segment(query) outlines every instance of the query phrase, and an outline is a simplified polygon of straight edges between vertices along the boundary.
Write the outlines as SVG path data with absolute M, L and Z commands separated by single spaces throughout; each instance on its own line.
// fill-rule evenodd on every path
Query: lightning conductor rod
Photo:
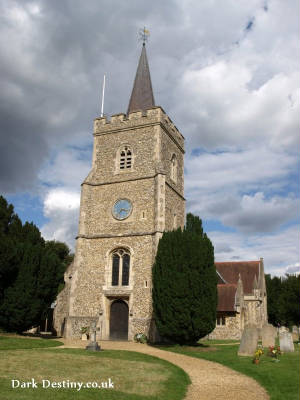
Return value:
M 103 82 L 102 93 L 102 97 L 101 112 L 101 118 L 103 117 L 104 103 L 105 86 L 105 75 L 104 73 Z

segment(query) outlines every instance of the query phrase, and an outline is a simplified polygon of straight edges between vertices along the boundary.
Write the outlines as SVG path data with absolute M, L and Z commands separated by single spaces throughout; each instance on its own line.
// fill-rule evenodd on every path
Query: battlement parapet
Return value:
M 106 116 L 102 117 L 95 118 L 94 123 L 94 135 L 96 136 L 106 134 L 125 129 L 135 129 L 142 126 L 152 125 L 156 125 L 158 124 L 164 127 L 168 132 L 172 136 L 176 139 L 182 148 L 184 145 L 184 138 L 172 121 L 162 108 L 163 107 L 157 106 L 146 110 L 146 112 L 139 110 L 132 112 L 127 115 L 123 113 L 112 115 L 110 121 Z

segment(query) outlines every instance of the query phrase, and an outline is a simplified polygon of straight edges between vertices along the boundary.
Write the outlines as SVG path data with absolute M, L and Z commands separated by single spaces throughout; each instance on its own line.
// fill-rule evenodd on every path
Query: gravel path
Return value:
M 100 341 L 99 343 L 102 349 L 123 350 L 140 352 L 158 357 L 168 361 L 182 368 L 190 377 L 192 383 L 189 387 L 185 400 L 266 400 L 270 399 L 267 393 L 255 380 L 228 368 L 220 364 L 162 350 L 143 344 L 128 342 Z M 80 340 L 74 340 L 58 339 L 64 342 L 64 347 L 69 348 L 84 348 L 88 343 Z

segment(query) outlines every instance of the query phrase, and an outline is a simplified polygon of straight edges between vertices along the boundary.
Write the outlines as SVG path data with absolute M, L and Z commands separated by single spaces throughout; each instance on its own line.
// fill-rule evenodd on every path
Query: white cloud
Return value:
M 63 189 L 53 189 L 48 192 L 44 201 L 44 215 L 50 220 L 41 228 L 41 232 L 44 238 L 48 240 L 57 240 L 66 242 L 70 248 L 74 249 L 74 241 L 76 233 L 78 229 L 79 208 L 80 202 L 80 196 L 79 191 L 75 192 L 67 191 Z
M 242 190 L 250 190 L 254 188 L 262 188 L 268 185 L 287 178 L 288 174 L 296 171 L 298 156 L 293 154 L 282 151 L 275 151 L 265 146 L 253 146 L 250 148 L 242 149 L 238 151 L 228 151 L 220 153 L 204 153 L 191 157 L 187 156 L 186 163 L 187 176 L 185 182 L 187 191 L 208 190 L 212 192 L 219 190 L 226 189 L 231 192 L 234 187 L 243 188 Z
M 85 150 L 76 148 L 67 147 L 55 155 L 51 161 L 45 165 L 39 176 L 41 183 L 41 194 L 43 198 L 43 212 L 45 217 L 49 220 L 41 229 L 42 234 L 47 240 L 53 239 L 66 242 L 70 248 L 74 249 L 75 237 L 78 230 L 80 198 L 80 185 L 89 172 L 91 163 L 89 149 Z M 53 187 L 52 189 L 46 189 L 49 185 Z
M 270 232 L 276 230 L 282 225 L 296 219 L 299 213 L 299 201 L 289 178 L 297 171 L 298 156 L 281 151 L 275 151 L 267 147 L 245 149 L 240 151 L 230 151 L 219 153 L 204 153 L 187 158 L 186 167 L 187 172 L 185 180 L 188 210 L 197 214 L 204 220 L 212 219 L 221 221 L 225 226 L 232 227 L 242 232 L 255 233 Z
M 147 47 L 155 97 L 186 137 L 186 194 L 190 211 L 196 212 L 203 219 L 214 219 L 237 230 L 236 234 L 216 233 L 219 255 L 246 258 L 266 256 L 270 258 L 273 270 L 294 267 L 298 257 L 287 243 L 287 237 L 283 236 L 283 255 L 270 244 L 277 256 L 272 259 L 267 245 L 269 238 L 279 243 L 279 227 L 294 220 L 298 214 L 296 200 L 298 183 L 295 178 L 298 159 L 299 99 L 298 49 L 299 45 L 299 2 L 254 0 L 239 2 L 228 0 L 222 2 L 193 0 L 161 2 L 154 0 L 147 4 L 146 26 L 151 29 L 151 38 Z M 114 114 L 126 109 L 139 53 L 135 39 L 147 2 L 107 2 L 96 0 L 67 2 L 15 1 L 0 1 L 3 20 L 0 37 L 1 71 L 0 79 L 2 150 L 0 157 L 3 191 L 16 191 L 32 186 L 38 175 L 42 184 L 41 195 L 44 200 L 44 212 L 49 221 L 43 228 L 44 235 L 71 243 L 77 231 L 80 184 L 90 169 L 91 152 L 64 146 L 82 143 L 84 147 L 90 144 L 92 119 L 99 111 L 100 83 L 103 72 L 108 72 L 105 112 Z M 294 247 L 298 232 L 290 228 L 284 232 L 292 237 Z M 189 155 L 192 149 L 210 151 L 193 157 Z M 56 155 L 45 165 L 53 151 Z M 261 232 L 273 232 L 262 237 Z M 251 29 L 245 29 L 251 20 Z
M 225 198 L 221 201 L 211 204 L 208 208 L 212 217 L 219 217 L 221 221 L 224 225 L 236 228 L 240 231 L 245 233 L 270 232 L 274 231 L 284 224 L 292 220 L 297 217 L 299 209 L 298 200 L 294 198 L 273 196 L 270 200 L 266 200 L 263 193 L 259 192 L 252 196 L 244 195 L 240 198 L 240 203 L 238 196 L 235 196 L 233 200 Z M 230 209 L 226 209 L 226 203 L 231 205 Z M 216 206 L 217 208 L 219 212 L 216 212 Z
M 67 192 L 62 189 L 54 189 L 49 192 L 46 197 L 44 203 L 44 210 L 47 217 L 53 213 L 63 211 L 78 209 L 80 204 L 80 199 L 78 193 L 74 192 Z
M 61 186 L 67 188 L 75 189 L 78 191 L 82 182 L 87 175 L 91 167 L 91 150 L 82 148 L 69 148 L 71 147 L 63 148 L 54 156 L 52 160 L 47 163 L 39 173 L 39 178 L 41 182 L 52 185 Z
M 174 114 L 179 114 L 183 119 L 183 112 L 188 121 L 189 134 L 188 148 L 198 147 L 215 148 L 229 147 L 239 148 L 256 142 L 259 146 L 267 144 L 278 149 L 292 149 L 297 144 L 299 139 L 297 134 L 299 125 L 299 77 L 297 72 L 293 73 L 288 76 L 282 73 L 269 78 L 263 85 L 256 89 L 250 89 L 249 84 L 253 76 L 249 67 L 235 62 L 220 61 L 210 66 L 199 70 L 186 70 L 181 84 L 178 88 L 178 98 L 184 98 L 184 103 L 178 103 L 177 110 L 173 110 Z
M 288 274 L 299 274 L 300 272 L 300 266 L 299 262 L 297 263 L 296 263 L 289 265 L 285 268 L 285 273 Z
M 230 233 L 214 231 L 207 233 L 215 248 L 215 257 L 216 261 L 253 260 L 257 260 L 261 257 L 264 257 L 265 272 L 274 275 L 284 275 L 290 267 L 297 265 L 294 260 L 298 260 L 299 230 L 299 226 L 293 226 L 275 234 L 253 235 L 249 236 L 236 233 Z
M 209 8 L 208 14 L 213 9 L 217 15 L 208 21 L 213 27 L 215 21 L 219 21 L 219 28 L 212 31 L 221 36 L 224 32 L 224 37 L 212 40 L 212 49 L 209 41 L 212 30 L 207 21 L 202 21 L 195 35 L 201 30 L 203 34 L 202 46 L 196 46 L 183 59 L 184 66 L 182 76 L 178 76 L 174 92 L 175 101 L 170 112 L 188 139 L 187 145 L 189 149 L 196 147 L 216 148 L 249 146 L 252 142 L 259 146 L 266 144 L 278 149 L 292 149 L 299 141 L 299 85 L 298 62 L 295 56 L 298 50 L 299 42 L 298 36 L 299 22 L 296 16 L 299 4 L 287 4 L 280 1 L 269 2 L 267 13 L 263 7 L 263 2 L 251 2 L 251 6 L 234 7 L 230 1 L 216 10 L 207 3 L 202 7 L 195 7 L 194 18 L 203 18 L 203 8 Z M 250 31 L 242 31 L 251 19 L 253 25 Z M 227 13 L 228 9 L 231 13 L 233 8 L 237 8 L 230 19 Z M 226 47 L 223 52 L 217 48 L 222 44 Z M 234 23 L 228 27 L 229 20 Z

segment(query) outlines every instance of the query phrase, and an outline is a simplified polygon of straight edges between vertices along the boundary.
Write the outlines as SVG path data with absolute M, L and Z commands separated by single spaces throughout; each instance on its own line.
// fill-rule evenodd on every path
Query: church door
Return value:
M 116 300 L 111 304 L 110 315 L 110 340 L 128 340 L 128 319 L 129 313 L 127 304 L 121 300 Z

